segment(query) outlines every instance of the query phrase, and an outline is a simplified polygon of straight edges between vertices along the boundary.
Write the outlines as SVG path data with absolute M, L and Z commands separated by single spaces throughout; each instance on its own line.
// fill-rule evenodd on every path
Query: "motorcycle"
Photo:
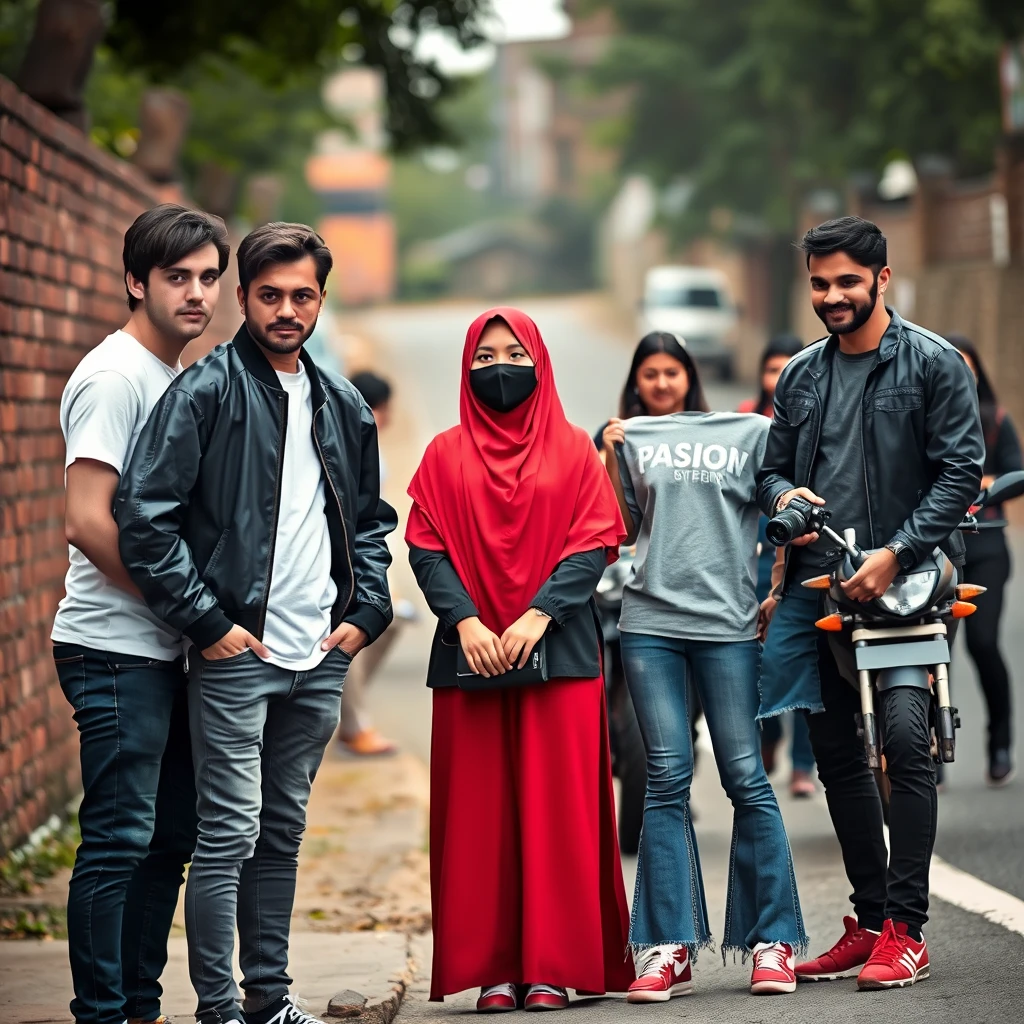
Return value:
M 613 773 L 620 780 L 621 788 L 619 816 L 619 845 L 622 853 L 634 855 L 638 852 L 642 825 L 647 778 L 645 749 L 630 695 L 625 681 L 618 630 L 623 591 L 632 569 L 634 549 L 623 547 L 618 560 L 607 568 L 597 587 L 595 597 L 599 613 L 604 647 L 604 667 Z
M 767 538 L 778 547 L 814 531 L 831 539 L 845 555 L 831 573 L 802 581 L 804 587 L 825 592 L 824 613 L 815 626 L 829 634 L 829 642 L 842 677 L 859 691 L 861 709 L 858 723 L 869 765 L 877 774 L 884 803 L 887 793 L 884 776 L 884 736 L 877 711 L 877 693 L 898 687 L 915 687 L 931 691 L 930 731 L 932 757 L 939 763 L 952 763 L 955 758 L 956 729 L 961 726 L 957 709 L 951 705 L 949 689 L 950 652 L 946 622 L 970 616 L 977 608 L 970 600 L 983 594 L 986 588 L 959 582 L 956 569 L 939 547 L 910 571 L 897 576 L 883 595 L 867 603 L 849 599 L 840 585 L 851 578 L 873 551 L 859 548 L 854 530 L 845 530 L 841 535 L 827 525 L 831 511 L 796 497 L 766 525 Z M 1001 475 L 978 497 L 957 529 L 972 533 L 1001 523 L 979 523 L 976 516 L 983 507 L 997 505 L 1024 493 L 1024 470 Z

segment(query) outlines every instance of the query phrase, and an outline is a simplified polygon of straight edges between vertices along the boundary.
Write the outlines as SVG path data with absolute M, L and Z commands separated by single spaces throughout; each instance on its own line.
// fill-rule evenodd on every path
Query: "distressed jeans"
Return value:
M 758 699 L 759 645 L 756 640 L 733 642 L 694 641 L 623 632 L 620 639 L 625 672 L 647 754 L 648 783 L 630 938 L 633 949 L 669 943 L 686 945 L 694 956 L 700 948 L 712 945 L 699 858 L 689 807 L 693 757 L 686 683 L 692 675 L 704 709 L 722 784 L 735 809 L 722 949 L 749 953 L 758 942 L 787 942 L 797 950 L 807 945 L 790 849 L 779 807 L 761 762 Z
M 246 1012 L 257 1012 L 287 993 L 292 982 L 287 970 L 290 921 L 295 895 L 298 853 L 306 822 L 306 810 L 312 784 L 328 744 L 338 724 L 343 684 L 351 659 L 336 647 L 312 670 L 295 672 L 264 663 L 251 650 L 219 661 L 205 661 L 194 650 L 190 657 L 188 696 L 198 796 L 199 837 L 186 888 L 186 927 L 191 981 L 198 995 L 197 1021 L 207 1024 L 241 1020 L 240 994 L 231 971 L 236 920 Z
M 82 835 L 69 888 L 68 909 L 69 956 L 75 995 L 70 1007 L 77 1024 L 122 1024 L 126 1017 L 159 1018 L 162 990 L 158 980 L 167 962 L 167 942 L 186 866 L 196 842 L 196 799 L 190 749 L 185 678 L 181 661 L 163 661 L 58 643 L 53 652 L 61 688 L 72 708 L 80 735 L 83 797 L 78 816 Z

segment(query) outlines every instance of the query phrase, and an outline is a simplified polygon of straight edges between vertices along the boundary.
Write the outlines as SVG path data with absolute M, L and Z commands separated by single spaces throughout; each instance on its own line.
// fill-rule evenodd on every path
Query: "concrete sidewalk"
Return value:
M 296 993 L 310 1012 L 327 1017 L 330 1003 L 331 1015 L 357 1016 L 373 1024 L 390 1024 L 415 973 L 409 936 L 429 928 L 429 882 L 426 846 L 427 780 L 425 765 L 411 754 L 377 761 L 349 759 L 332 745 L 314 785 L 308 811 L 308 827 L 301 851 L 291 947 L 291 967 Z M 66 1024 L 72 1020 L 68 1007 L 72 994 L 66 940 L 24 940 L 0 942 L 0 1023 L 9 1024 Z M 183 1022 L 192 1019 L 197 1001 L 188 978 L 182 911 L 180 902 L 170 945 L 170 959 L 162 980 L 165 992 L 163 1011 Z M 57 906 L 66 902 L 66 872 L 29 901 L 47 900 Z

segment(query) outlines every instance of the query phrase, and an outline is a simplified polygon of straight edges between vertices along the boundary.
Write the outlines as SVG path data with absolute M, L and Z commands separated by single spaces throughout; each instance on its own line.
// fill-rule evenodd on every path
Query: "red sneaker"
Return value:
M 845 934 L 829 951 L 812 960 L 796 965 L 795 973 L 799 981 L 824 981 L 856 976 L 868 961 L 880 934 L 859 926 L 855 918 L 847 916 L 844 920 Z
M 534 984 L 530 986 L 524 1002 L 524 1009 L 528 1011 L 541 1011 L 562 1010 L 569 1006 L 568 994 L 564 988 L 542 984 Z
M 487 987 L 481 989 L 481 993 L 476 1005 L 477 1013 L 499 1013 L 515 1011 L 518 1007 L 516 987 L 511 982 Z
M 661 945 L 650 948 L 638 956 L 636 962 L 637 980 L 630 985 L 627 995 L 627 1003 L 642 1003 L 668 1001 L 674 996 L 689 995 L 693 990 L 692 975 L 688 949 L 680 945 Z
M 753 957 L 753 967 L 750 990 L 752 994 L 787 994 L 796 991 L 797 979 L 794 970 L 794 957 L 792 947 L 785 943 L 760 943 L 754 946 Z
M 908 935 L 906 924 L 886 920 L 880 937 L 875 946 L 870 958 L 858 976 L 858 988 L 862 990 L 906 987 L 928 978 L 930 973 L 927 947 L 924 940 L 918 942 Z

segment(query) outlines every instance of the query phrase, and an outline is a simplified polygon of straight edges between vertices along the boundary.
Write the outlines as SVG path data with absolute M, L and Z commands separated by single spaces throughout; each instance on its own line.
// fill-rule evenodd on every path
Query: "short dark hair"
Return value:
M 269 265 L 294 263 L 310 255 L 314 260 L 319 287 L 322 292 L 333 265 L 333 258 L 322 237 L 312 228 L 303 224 L 280 222 L 270 222 L 252 231 L 242 240 L 237 252 L 240 286 L 247 295 L 250 283 Z
M 128 308 L 134 312 L 140 302 L 127 289 L 127 276 L 128 272 L 145 285 L 153 268 L 168 268 L 189 254 L 210 243 L 217 247 L 219 272 L 223 274 L 228 264 L 230 248 L 226 226 L 221 218 L 203 212 L 173 204 L 161 204 L 141 214 L 128 229 L 124 237 L 123 259 Z
M 806 254 L 808 268 L 811 256 L 826 256 L 840 252 L 844 253 L 860 265 L 871 268 L 876 276 L 887 263 L 887 239 L 876 224 L 856 216 L 845 216 L 824 223 L 806 232 L 797 247 Z
M 350 379 L 351 384 L 357 389 L 369 407 L 373 410 L 379 409 L 392 398 L 392 388 L 389 381 L 370 371 L 364 371 L 353 375 Z

